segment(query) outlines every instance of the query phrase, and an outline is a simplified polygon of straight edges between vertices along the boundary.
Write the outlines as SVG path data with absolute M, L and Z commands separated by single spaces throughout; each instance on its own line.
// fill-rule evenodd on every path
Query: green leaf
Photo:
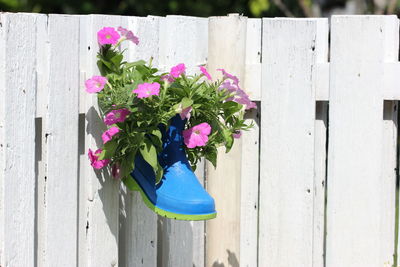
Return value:
M 228 153 L 232 147 L 233 145 L 233 140 L 234 142 L 233 137 L 231 131 L 227 129 L 225 129 L 223 130 L 223 134 L 225 141 L 226 153 Z
M 112 140 L 108 142 L 104 145 L 104 146 L 102 151 L 98 159 L 101 160 L 106 159 L 110 159 L 113 157 L 118 146 L 118 144 L 116 140 Z
M 193 104 L 193 100 L 190 99 L 186 97 L 185 97 L 181 100 L 182 108 L 183 109 L 184 109 L 192 105 Z
M 143 60 L 140 60 L 138 61 L 127 63 L 124 65 L 127 69 L 128 68 L 134 67 L 140 65 L 144 65 L 147 63 Z
M 155 147 L 148 138 L 143 139 L 144 143 L 140 148 L 140 152 L 146 162 L 148 162 L 150 166 L 152 166 L 155 171 L 158 169 L 158 164 L 156 148 Z
M 113 63 L 115 67 L 119 68 L 122 60 L 123 59 L 123 55 L 121 54 L 117 54 L 113 57 L 112 57 L 110 61 Z
M 205 155 L 206 159 L 212 163 L 215 169 L 217 166 L 217 149 L 215 147 L 211 147 L 209 148 L 208 148 L 206 153 Z
M 136 151 L 132 151 L 122 160 L 120 168 L 122 178 L 129 177 L 130 173 L 134 170 L 135 166 L 135 163 Z
M 156 173 L 156 184 L 158 184 L 161 180 L 163 176 L 163 169 L 159 163 L 158 166 Z

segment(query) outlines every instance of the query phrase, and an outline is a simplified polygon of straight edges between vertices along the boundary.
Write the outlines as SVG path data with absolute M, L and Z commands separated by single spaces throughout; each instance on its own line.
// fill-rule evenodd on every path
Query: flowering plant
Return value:
M 179 116 L 183 120 L 187 120 L 183 135 L 186 153 L 193 170 L 202 156 L 216 166 L 217 162 L 217 147 L 225 145 L 227 153 L 231 148 L 235 138 L 239 138 L 242 130 L 246 130 L 253 126 L 245 124 L 243 117 L 245 110 L 257 107 L 239 86 L 239 81 L 237 77 L 230 74 L 223 69 L 219 69 L 223 76 L 223 80 L 213 80 L 205 67 L 199 66 L 199 75 L 186 75 L 186 68 L 183 63 L 171 68 L 170 73 L 162 73 L 152 66 L 152 59 L 147 63 L 142 60 L 134 62 L 123 62 L 123 53 L 118 49 L 122 41 L 131 41 L 138 46 L 139 40 L 132 32 L 121 27 L 117 29 L 106 27 L 97 32 L 100 49 L 98 56 L 98 66 L 101 76 L 94 76 L 85 82 L 86 92 L 91 93 L 97 93 L 99 106 L 108 129 L 102 135 L 104 146 L 94 152 L 89 149 L 89 157 L 93 167 L 99 169 L 111 164 L 112 173 L 115 178 L 126 178 L 135 167 L 134 164 L 137 153 L 141 154 L 143 158 L 154 170 L 158 183 L 163 175 L 163 169 L 160 164 L 157 156 L 162 150 L 162 133 L 160 129 L 161 124 L 167 127 L 174 116 Z

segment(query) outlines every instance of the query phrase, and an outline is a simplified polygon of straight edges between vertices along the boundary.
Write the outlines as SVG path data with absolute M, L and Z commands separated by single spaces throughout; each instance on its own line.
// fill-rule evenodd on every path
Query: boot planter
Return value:
M 192 170 L 185 153 L 182 132 L 184 128 L 186 120 L 182 120 L 179 116 L 175 116 L 172 120 L 169 128 L 162 127 L 162 133 L 163 149 L 159 156 L 159 161 L 163 168 L 164 174 L 161 181 L 156 186 L 155 179 L 155 175 L 151 166 L 145 161 L 141 155 L 137 156 L 135 162 L 135 170 L 131 173 L 132 179 L 126 182 L 131 190 L 136 190 L 140 192 L 145 203 L 149 208 L 158 214 L 165 217 L 181 220 L 205 220 L 215 218 L 216 214 L 214 200 L 206 191 L 200 183 Z
M 131 32 L 121 27 L 117 29 L 106 27 L 98 31 L 98 42 L 100 46 L 97 63 L 101 76 L 94 76 L 85 82 L 86 92 L 96 93 L 99 105 L 107 129 L 102 135 L 103 147 L 93 152 L 89 149 L 89 158 L 93 168 L 109 171 L 115 179 L 122 180 L 129 190 L 139 191 L 146 205 L 157 214 L 170 218 L 182 220 L 208 220 L 216 217 L 216 213 L 214 200 L 205 190 L 198 180 L 193 171 L 199 161 L 206 159 L 216 167 L 217 161 L 217 148 L 225 145 L 227 153 L 232 148 L 235 138 L 239 138 L 242 130 L 248 130 L 253 125 L 246 125 L 243 118 L 245 110 L 257 107 L 239 86 L 238 78 L 219 68 L 223 80 L 214 80 L 203 66 L 199 66 L 199 75 L 186 75 L 186 66 L 182 63 L 172 67 L 169 73 L 161 73 L 151 65 L 151 61 L 124 62 L 122 53 L 119 46 L 123 41 L 131 41 L 138 46 L 140 40 Z

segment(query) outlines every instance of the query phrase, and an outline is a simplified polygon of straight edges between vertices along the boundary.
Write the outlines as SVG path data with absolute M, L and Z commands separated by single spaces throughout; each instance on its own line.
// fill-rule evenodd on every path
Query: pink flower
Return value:
M 227 72 L 223 69 L 217 69 L 217 71 L 221 71 L 224 77 L 224 79 L 229 79 L 233 80 L 234 84 L 238 84 L 239 82 L 239 78 L 238 80 L 237 76 L 232 75 Z
M 203 75 L 207 77 L 208 80 L 212 80 L 212 79 L 211 75 L 210 75 L 205 67 L 201 66 L 200 65 L 200 70 L 203 74 Z
M 133 32 L 124 28 L 120 26 L 117 30 L 121 33 L 122 36 L 126 38 L 126 40 L 130 40 L 131 41 L 137 45 L 139 44 L 139 38 L 133 34 Z
M 160 77 L 161 82 L 162 81 L 166 81 L 170 83 L 174 82 L 175 79 L 170 75 L 166 74 L 168 75 L 164 75 Z
M 127 109 L 123 108 L 124 109 L 114 110 L 110 111 L 105 117 L 104 122 L 106 125 L 112 125 L 119 122 L 124 122 L 126 118 L 130 113 L 131 112 Z
M 241 137 L 242 133 L 241 131 L 237 131 L 232 134 L 232 135 L 235 139 L 239 139 Z
M 182 64 L 179 64 L 171 68 L 170 73 L 171 76 L 175 78 L 178 78 L 180 75 L 185 73 L 185 68 L 186 70 L 185 64 L 181 63 Z
M 136 93 L 138 94 L 138 98 L 146 98 L 151 96 L 152 95 L 158 95 L 160 90 L 160 84 L 156 82 L 152 83 L 147 83 L 139 84 L 137 88 L 138 89 L 133 90 L 132 93 Z
M 114 179 L 120 179 L 121 177 L 121 172 L 119 163 L 115 163 L 112 167 L 112 168 L 111 172 Z
M 93 76 L 92 78 L 85 81 L 86 92 L 91 93 L 96 93 L 101 91 L 104 87 L 107 82 L 107 78 L 102 76 Z
M 88 156 L 91 163 L 91 166 L 96 169 L 100 169 L 109 164 L 110 160 L 106 159 L 102 160 L 98 160 L 98 158 L 102 151 L 102 149 L 95 150 L 94 154 L 90 148 L 88 151 Z
M 180 116 L 182 120 L 187 119 L 189 120 L 191 115 L 190 112 L 192 111 L 192 107 L 190 107 L 192 106 L 188 107 L 182 110 L 182 113 L 181 111 Z
M 102 139 L 104 144 L 113 139 L 111 138 L 118 133 L 119 133 L 120 129 L 117 127 L 113 126 L 102 134 Z
M 183 131 L 184 142 L 187 147 L 189 148 L 193 148 L 199 146 L 203 146 L 207 143 L 208 139 L 208 136 L 211 132 L 211 126 L 207 123 L 204 122 L 193 127 Z
M 113 28 L 111 27 L 104 27 L 104 28 L 99 31 L 98 31 L 97 35 L 98 39 L 98 43 L 101 45 L 110 44 L 115 45 L 118 41 L 120 37 L 119 33 Z

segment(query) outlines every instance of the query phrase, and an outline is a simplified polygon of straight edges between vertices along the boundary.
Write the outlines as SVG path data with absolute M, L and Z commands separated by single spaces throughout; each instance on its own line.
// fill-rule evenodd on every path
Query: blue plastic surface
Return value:
M 185 120 L 181 120 L 180 116 L 176 116 L 172 119 L 170 127 L 166 130 L 165 128 L 160 128 L 163 135 L 163 150 L 159 157 L 159 161 L 164 170 L 164 175 L 159 183 L 155 186 L 155 175 L 150 165 L 139 155 L 135 159 L 135 168 L 131 175 L 136 181 L 152 204 L 163 210 L 179 214 L 192 215 L 203 215 L 216 213 L 214 200 L 202 186 L 193 172 L 187 159 L 183 146 L 183 140 L 182 131 L 184 128 Z

